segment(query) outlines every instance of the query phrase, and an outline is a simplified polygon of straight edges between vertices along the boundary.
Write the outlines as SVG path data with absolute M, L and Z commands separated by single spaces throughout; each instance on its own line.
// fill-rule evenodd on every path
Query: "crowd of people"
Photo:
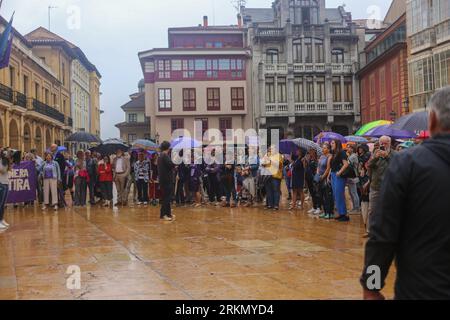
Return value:
M 0 228 L 7 228 L 8 224 L 4 219 L 4 210 L 8 189 L 8 172 L 13 164 L 22 161 L 31 161 L 35 163 L 37 182 L 37 200 L 42 206 L 42 211 L 52 207 L 55 211 L 66 206 L 83 207 L 88 204 L 109 207 L 124 207 L 130 205 L 147 206 L 161 202 L 162 208 L 161 219 L 173 221 L 170 205 L 199 207 L 209 205 L 233 208 L 239 206 L 251 207 L 263 203 L 266 210 L 278 211 L 283 197 L 282 190 L 286 190 L 289 211 L 306 209 L 306 203 L 310 202 L 309 216 L 325 219 L 335 219 L 341 222 L 349 221 L 349 213 L 361 213 L 367 229 L 369 225 L 369 218 L 377 199 L 382 178 L 393 152 L 390 137 L 382 137 L 375 145 L 375 151 L 371 153 L 367 144 L 347 144 L 345 150 L 338 139 L 322 143 L 322 155 L 318 155 L 315 149 L 299 149 L 289 155 L 281 155 L 274 146 L 270 147 L 265 155 L 260 157 L 256 148 L 252 150 L 246 149 L 245 161 L 237 161 L 237 156 L 228 157 L 225 153 L 220 158 L 213 149 L 207 159 L 197 162 L 193 152 L 190 163 L 173 164 L 169 142 L 163 143 L 160 153 L 149 153 L 142 150 L 118 151 L 113 155 L 104 155 L 89 151 L 78 151 L 74 157 L 56 145 L 52 145 L 42 157 L 33 150 L 26 154 L 6 148 L 1 151 L 0 180 Z M 113 184 L 117 192 L 117 201 L 113 203 Z M 351 208 L 347 208 L 347 198 L 351 198 Z M 228 159 L 223 165 L 219 159 Z M 22 203 L 28 207 L 34 203 Z M 282 189 L 283 179 L 286 185 Z

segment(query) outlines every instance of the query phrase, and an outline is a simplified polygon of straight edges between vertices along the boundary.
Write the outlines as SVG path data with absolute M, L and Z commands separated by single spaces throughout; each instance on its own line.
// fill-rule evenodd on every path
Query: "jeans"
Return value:
M 138 193 L 138 201 L 141 202 L 148 202 L 149 200 L 149 193 L 148 182 L 142 179 L 138 179 L 136 182 L 137 189 Z
M 272 208 L 277 208 L 279 207 L 280 197 L 280 192 L 281 180 L 277 179 L 271 177 L 271 178 L 267 180 L 265 185 L 267 196 L 266 194 L 267 200 L 267 207 Z
M 235 203 L 237 203 L 237 195 L 234 183 L 230 184 L 226 184 L 226 182 L 223 186 L 225 194 L 226 199 L 226 203 L 229 204 L 231 200 L 231 197 L 233 197 L 234 204 Z
M 171 217 L 172 216 L 171 209 L 171 204 L 173 193 L 173 187 L 171 183 L 169 184 L 163 184 L 161 185 L 162 193 L 161 209 L 160 214 L 161 219 L 165 216 Z
M 352 199 L 353 207 L 352 209 L 357 211 L 360 210 L 360 201 L 357 188 L 358 184 L 357 182 L 356 182 L 352 179 L 348 179 L 347 182 L 351 199 Z
M 77 206 L 85 206 L 86 204 L 87 186 L 87 182 L 86 178 L 81 177 L 77 176 L 75 180 L 75 190 L 74 205 Z
M 4 214 L 5 206 L 7 198 L 9 185 L 5 184 L 0 184 L 0 222 L 4 220 Z
M 332 186 L 334 197 L 334 198 L 338 213 L 341 217 L 347 215 L 347 211 L 345 197 L 345 191 L 346 179 L 337 176 L 336 172 L 332 172 L 331 174 Z

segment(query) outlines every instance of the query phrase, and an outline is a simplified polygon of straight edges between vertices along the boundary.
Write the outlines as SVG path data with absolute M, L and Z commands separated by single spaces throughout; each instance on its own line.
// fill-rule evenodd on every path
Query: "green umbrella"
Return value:
M 355 136 L 363 136 L 369 131 L 373 129 L 381 126 L 393 124 L 392 123 L 391 121 L 383 120 L 378 120 L 373 122 L 368 123 L 363 126 L 356 132 Z

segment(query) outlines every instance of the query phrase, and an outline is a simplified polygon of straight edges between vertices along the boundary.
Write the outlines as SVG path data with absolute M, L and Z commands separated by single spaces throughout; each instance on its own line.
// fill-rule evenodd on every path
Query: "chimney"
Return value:
M 238 23 L 238 27 L 241 28 L 242 28 L 242 18 L 241 14 L 239 14 L 237 15 Z
M 203 19 L 203 27 L 206 27 L 204 28 L 208 27 L 208 16 L 204 16 Z

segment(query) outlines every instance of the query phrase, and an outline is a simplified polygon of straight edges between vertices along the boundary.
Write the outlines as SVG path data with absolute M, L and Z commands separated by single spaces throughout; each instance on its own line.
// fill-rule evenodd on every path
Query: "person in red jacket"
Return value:
M 99 163 L 98 167 L 98 171 L 99 181 L 101 189 L 104 202 L 103 206 L 107 207 L 111 206 L 113 198 L 113 175 L 111 162 L 109 157 L 105 155 L 102 162 Z

